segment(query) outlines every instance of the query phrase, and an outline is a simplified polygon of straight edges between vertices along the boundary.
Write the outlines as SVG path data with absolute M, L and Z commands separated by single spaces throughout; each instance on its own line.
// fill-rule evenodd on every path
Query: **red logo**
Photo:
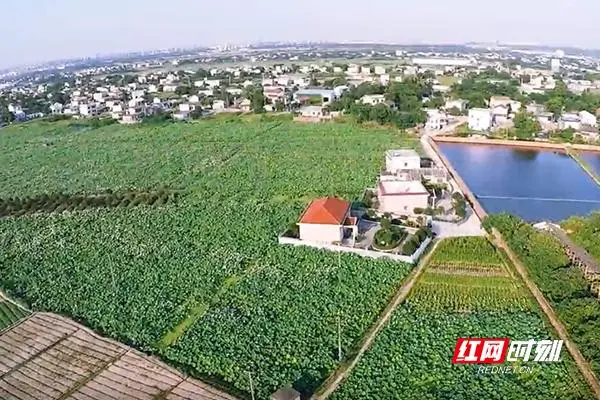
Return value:
M 508 351 L 509 343 L 509 338 L 458 338 L 457 341 L 452 361 L 453 364 L 500 364 L 504 362 Z

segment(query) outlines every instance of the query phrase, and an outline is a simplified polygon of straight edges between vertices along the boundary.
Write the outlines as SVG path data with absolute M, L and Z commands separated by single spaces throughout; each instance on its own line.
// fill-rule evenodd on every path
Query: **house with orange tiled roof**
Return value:
M 351 203 L 345 200 L 334 197 L 326 197 L 313 200 L 303 213 L 298 223 L 300 240 L 321 243 L 330 243 L 341 242 L 345 239 L 355 239 L 358 231 L 358 219 L 350 215 L 351 207 Z

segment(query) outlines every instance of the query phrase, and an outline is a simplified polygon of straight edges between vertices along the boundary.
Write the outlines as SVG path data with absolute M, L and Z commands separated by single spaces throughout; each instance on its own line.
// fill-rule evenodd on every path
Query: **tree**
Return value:
M 245 91 L 245 97 L 251 101 L 251 105 L 252 109 L 255 113 L 264 113 L 265 98 L 262 86 L 252 85 L 254 86 L 248 86 Z
M 6 109 L 2 108 L 1 110 L 0 108 L 0 125 L 3 124 L 8 124 L 14 121 L 16 119 L 15 118 L 14 114 Z
M 531 139 L 535 133 L 539 132 L 541 129 L 540 123 L 538 122 L 532 114 L 528 113 L 524 110 L 523 110 L 517 114 L 514 119 L 515 133 L 518 138 L 523 139 Z
M 197 106 L 194 110 L 190 112 L 189 117 L 194 120 L 199 119 L 203 116 L 203 110 L 201 107 Z
M 547 111 L 552 113 L 555 120 L 559 120 L 558 119 L 562 113 L 563 110 L 565 105 L 564 98 L 560 97 L 551 97 L 545 104 L 545 105 Z
M 178 86 L 175 91 L 176 94 L 181 96 L 182 95 L 188 95 L 192 94 L 192 88 L 189 86 Z

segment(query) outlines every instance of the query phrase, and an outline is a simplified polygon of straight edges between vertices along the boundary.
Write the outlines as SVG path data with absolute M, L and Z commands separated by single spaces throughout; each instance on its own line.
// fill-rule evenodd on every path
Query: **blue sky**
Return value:
M 90 2 L 78 0 L 8 0 L 2 3 L 0 29 L 0 67 L 67 57 L 89 56 L 116 52 L 185 46 L 286 40 L 373 41 L 402 43 L 415 42 L 453 43 L 471 41 L 493 41 L 587 46 L 600 48 L 600 30 L 596 29 L 600 15 L 600 0 L 506 0 L 495 2 L 476 0 L 297 0 L 293 1 L 279 0 L 103 0 Z

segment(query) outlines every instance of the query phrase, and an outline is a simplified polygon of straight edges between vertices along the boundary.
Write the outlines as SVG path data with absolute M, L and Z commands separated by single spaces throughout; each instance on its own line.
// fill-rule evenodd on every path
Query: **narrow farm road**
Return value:
M 347 360 L 336 369 L 313 395 L 310 400 L 323 400 L 328 398 L 338 387 L 346 377 L 350 374 L 364 354 L 370 347 L 376 337 L 385 326 L 392 314 L 396 309 L 406 298 L 423 271 L 440 240 L 435 239 L 431 248 L 427 254 L 409 274 L 392 299 L 375 322 L 363 337 L 362 341 L 358 350 L 349 360 Z
M 494 242 L 500 248 L 504 249 L 510 260 L 545 314 L 553 327 L 556 331 L 574 360 L 578 368 L 589 384 L 598 399 L 600 399 L 600 384 L 596 376 L 590 366 L 581 353 L 575 343 L 571 341 L 564 326 L 559 320 L 553 309 L 536 285 L 529 277 L 525 267 L 509 247 L 499 233 L 494 228 Z

